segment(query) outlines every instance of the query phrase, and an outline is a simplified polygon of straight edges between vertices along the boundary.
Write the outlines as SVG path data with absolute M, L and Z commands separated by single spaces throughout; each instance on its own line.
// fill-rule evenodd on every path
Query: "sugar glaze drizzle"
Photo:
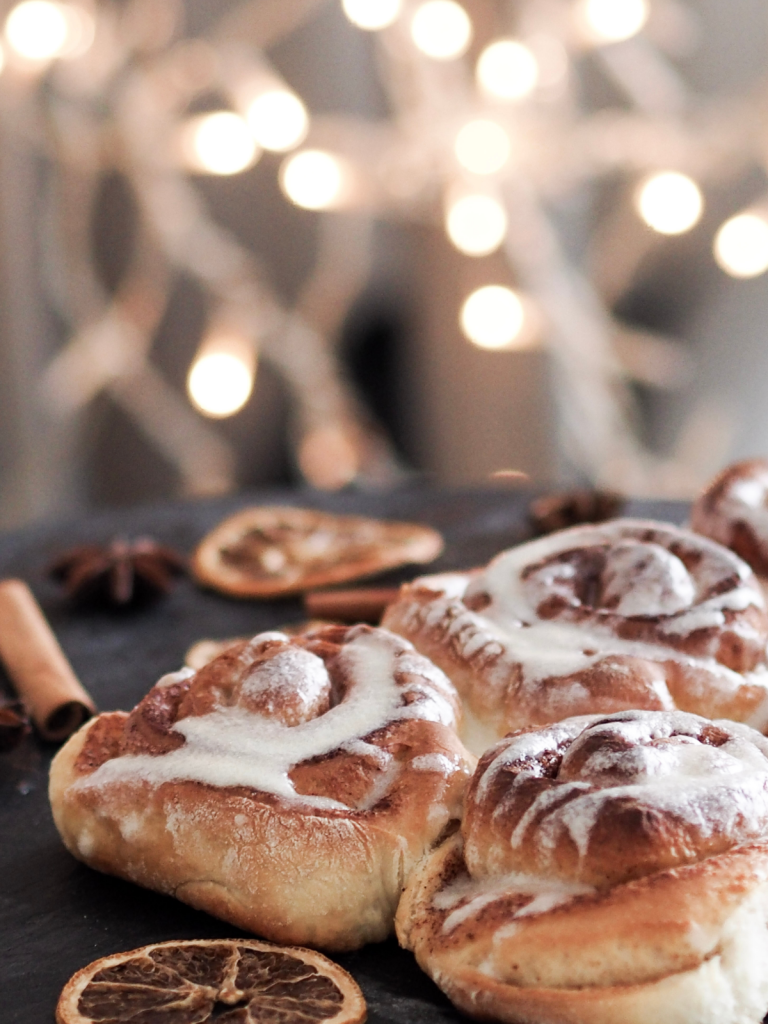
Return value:
M 292 768 L 305 760 L 329 754 L 338 749 L 366 750 L 373 747 L 363 739 L 390 722 L 408 718 L 424 718 L 453 727 L 456 719 L 450 699 L 452 686 L 442 672 L 415 652 L 409 643 L 382 630 L 359 632 L 343 646 L 340 656 L 346 676 L 353 680 L 343 700 L 326 712 L 293 728 L 237 707 L 219 707 L 205 715 L 183 718 L 171 728 L 185 737 L 185 745 L 161 755 L 126 755 L 110 759 L 74 784 L 79 788 L 101 787 L 125 781 L 145 782 L 154 786 L 176 780 L 191 780 L 219 787 L 243 786 L 324 808 L 347 809 L 345 804 L 327 797 L 297 795 L 289 776 Z M 416 688 L 428 694 L 427 698 L 406 703 L 405 697 Z M 162 679 L 163 685 L 170 685 L 175 675 Z M 269 634 L 274 638 L 289 639 L 282 634 Z M 435 770 L 437 763 L 420 769 Z
M 496 659 L 500 681 L 506 677 L 510 663 L 521 665 L 520 687 L 525 692 L 548 678 L 570 676 L 590 668 L 609 655 L 624 655 L 661 663 L 673 661 L 710 674 L 709 686 L 728 696 L 749 682 L 765 691 L 765 697 L 748 722 L 757 728 L 768 726 L 768 668 L 764 663 L 742 675 L 710 656 L 693 656 L 663 642 L 698 631 L 726 626 L 726 613 L 766 607 L 763 594 L 749 567 L 736 556 L 703 537 L 694 538 L 705 556 L 696 574 L 690 574 L 679 558 L 658 544 L 634 540 L 647 530 L 659 530 L 660 523 L 619 519 L 603 526 L 578 527 L 516 547 L 497 556 L 482 573 L 423 576 L 413 584 L 436 592 L 435 598 L 426 605 L 415 603 L 407 616 L 407 629 L 443 628 L 465 659 Z M 558 592 L 573 607 L 571 566 L 560 562 L 551 567 L 545 564 L 556 555 L 597 545 L 613 545 L 608 566 L 606 593 L 613 601 L 612 616 L 592 617 L 578 623 L 539 617 L 539 602 Z M 658 618 L 658 643 L 624 639 L 611 629 L 610 617 L 634 616 Z M 750 622 L 730 621 L 729 631 L 749 642 L 757 635 Z M 656 687 L 662 709 L 674 710 L 675 704 L 662 680 Z M 736 578 L 733 586 L 704 600 L 700 596 L 716 589 L 728 577 Z M 491 599 L 481 611 L 471 611 L 472 598 L 481 593 Z M 665 524 L 663 528 L 673 537 L 690 540 L 690 534 Z M 526 579 L 526 569 L 545 562 L 538 572 Z M 568 693 L 563 692 L 564 718 L 567 714 Z M 574 696 L 578 696 L 579 684 L 573 681 Z

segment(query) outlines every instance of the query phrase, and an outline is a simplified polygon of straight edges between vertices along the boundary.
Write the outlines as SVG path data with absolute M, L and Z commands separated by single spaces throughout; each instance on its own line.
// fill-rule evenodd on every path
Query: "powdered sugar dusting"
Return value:
M 543 913 L 565 904 L 580 896 L 591 894 L 596 890 L 584 884 L 514 872 L 490 878 L 474 879 L 467 875 L 462 875 L 454 882 L 437 891 L 431 902 L 437 911 L 451 910 L 443 922 L 442 931 L 447 934 L 464 922 L 474 917 L 485 907 L 501 899 L 519 899 L 520 906 L 510 914 L 510 920 Z
M 431 753 L 417 756 L 410 761 L 410 766 L 412 770 L 429 772 L 436 772 L 444 774 L 455 770 L 458 766 L 457 761 L 453 761 L 444 754 L 436 753 Z
M 75 785 L 84 788 L 99 787 L 124 780 L 141 781 L 154 785 L 178 779 L 193 780 L 215 786 L 243 786 L 323 807 L 344 807 L 333 799 L 296 795 L 290 776 L 292 766 L 343 748 L 367 752 L 371 746 L 364 739 L 391 720 L 417 717 L 453 723 L 452 707 L 448 698 L 452 688 L 443 677 L 438 693 L 427 690 L 426 698 L 407 703 L 405 698 L 416 689 L 415 670 L 428 666 L 430 678 L 437 672 L 403 640 L 383 630 L 361 630 L 342 647 L 339 656 L 345 675 L 354 681 L 342 701 L 325 713 L 292 728 L 238 706 L 220 707 L 204 715 L 181 718 L 172 729 L 186 738 L 183 746 L 158 756 L 128 755 L 108 760 L 92 773 L 81 778 Z M 308 655 L 316 660 L 327 674 L 321 659 Z M 384 761 L 384 752 L 378 752 L 378 761 Z M 401 674 L 403 660 L 407 671 Z
M 707 742 L 706 720 L 685 713 L 624 712 L 609 716 L 586 716 L 500 742 L 475 792 L 478 805 L 484 801 L 503 772 L 508 782 L 508 793 L 523 792 L 530 779 L 541 778 L 540 758 L 550 752 L 560 758 L 557 777 L 532 800 L 509 836 L 512 850 L 533 844 L 543 873 L 555 869 L 554 852 L 569 838 L 582 858 L 588 857 L 595 826 L 617 808 L 632 807 L 642 821 L 665 821 L 665 836 L 681 833 L 689 844 L 715 836 L 728 836 L 732 842 L 742 842 L 763 835 L 768 827 L 768 740 L 742 724 L 721 721 L 715 724 L 717 745 Z M 508 800 L 489 810 L 491 817 L 508 813 Z
M 735 479 L 723 498 L 722 510 L 735 521 L 740 520 L 750 525 L 757 536 L 763 539 L 768 539 L 768 472 L 754 471 L 751 479 Z
M 168 687 L 189 678 L 195 674 L 195 670 L 188 667 L 184 667 L 174 672 L 168 673 L 161 677 L 155 685 L 163 688 Z
M 765 608 L 764 596 L 748 566 L 734 554 L 706 538 L 663 524 L 632 520 L 619 520 L 598 526 L 576 527 L 501 553 L 480 574 L 463 576 L 463 587 L 451 576 L 422 577 L 416 584 L 440 595 L 425 603 L 415 600 L 403 614 L 403 633 L 417 637 L 424 630 L 434 632 L 491 685 L 496 678 L 501 688 L 514 687 L 522 698 L 535 695 L 542 681 L 557 678 L 559 687 L 548 689 L 551 719 L 588 709 L 588 694 L 572 676 L 586 672 L 612 654 L 660 664 L 658 678 L 648 677 L 647 688 L 656 696 L 660 710 L 676 706 L 664 682 L 670 662 L 691 670 L 689 678 L 702 677 L 715 699 L 726 703 L 747 684 L 768 694 L 768 667 L 758 654 L 755 670 L 739 673 L 720 662 L 720 633 L 724 627 L 758 653 L 763 637 L 751 618 L 738 615 L 750 607 Z M 601 557 L 599 607 L 582 604 L 577 577 L 578 558 L 589 559 L 592 550 Z M 617 635 L 617 625 L 632 616 L 655 624 L 637 640 Z M 695 656 L 680 650 L 680 639 L 696 633 L 699 638 Z M 565 611 L 540 616 L 539 607 L 555 599 Z M 690 570 L 675 551 L 693 551 Z M 482 611 L 472 611 L 472 601 L 482 597 Z M 755 722 L 768 720 L 768 703 L 765 714 L 756 712 Z M 465 588 L 465 599 L 456 596 Z

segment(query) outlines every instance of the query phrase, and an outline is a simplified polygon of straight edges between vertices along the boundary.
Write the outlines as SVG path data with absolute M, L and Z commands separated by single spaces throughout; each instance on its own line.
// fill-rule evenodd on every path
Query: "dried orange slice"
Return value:
M 325 1024 L 358 1024 L 366 1019 L 366 1005 L 359 987 L 345 970 L 315 951 L 296 947 L 283 947 L 255 940 L 197 940 L 164 942 L 101 958 L 76 973 L 64 987 L 56 1011 L 57 1024 L 205 1024 Z
M 431 562 L 443 549 L 443 538 L 436 530 L 417 524 L 379 520 L 360 516 L 343 516 L 310 509 L 275 506 L 244 508 L 222 522 L 199 543 L 192 560 L 192 572 L 200 583 L 236 597 L 269 597 L 290 594 L 348 581 L 408 563 Z

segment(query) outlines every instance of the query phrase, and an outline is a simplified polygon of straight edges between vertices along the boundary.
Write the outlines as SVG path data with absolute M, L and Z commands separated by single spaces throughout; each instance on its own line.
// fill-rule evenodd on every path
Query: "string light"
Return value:
M 468 122 L 458 133 L 454 145 L 454 150 L 457 160 L 466 170 L 479 175 L 488 175 L 499 171 L 508 161 L 511 149 L 509 137 L 504 129 L 494 121 L 481 119 Z
M 187 391 L 193 405 L 206 416 L 213 418 L 225 418 L 239 411 L 245 404 L 252 393 L 256 370 L 256 358 L 253 349 L 241 339 L 225 334 L 215 334 L 205 340 L 190 368 L 187 379 Z
M 254 98 L 248 107 L 246 114 L 246 120 L 258 144 L 265 149 L 278 152 L 288 151 L 303 141 L 307 133 L 309 122 L 307 111 L 301 99 L 293 93 L 284 89 L 272 89 L 262 93 Z
M 674 235 L 683 233 L 689 230 L 699 221 L 703 208 L 703 200 L 701 192 L 695 181 L 686 175 L 676 172 L 663 172 L 652 175 L 643 182 L 636 193 L 635 202 L 638 213 L 646 224 L 654 230 L 664 235 Z
M 464 8 L 454 0 L 427 0 L 416 9 L 411 22 L 411 36 L 418 49 L 428 56 L 438 60 L 446 60 L 460 57 L 466 50 L 472 38 L 472 24 Z
M 481 53 L 476 66 L 476 76 L 479 88 L 489 96 L 505 100 L 520 100 L 531 94 L 537 85 L 539 74 L 539 67 L 536 58 L 529 48 L 514 39 L 500 39 L 487 46 Z
M 283 191 L 292 202 L 298 206 L 312 210 L 328 209 L 337 205 L 343 194 L 344 178 L 343 168 L 339 160 L 331 154 L 320 150 L 304 150 L 294 155 L 284 162 L 280 171 L 280 181 Z
M 24 0 L 10 11 L 5 24 L 5 37 L 10 48 L 19 56 L 30 61 L 48 61 L 62 56 L 68 48 L 75 19 L 71 17 L 65 5 L 54 0 Z
M 81 56 L 89 50 L 94 41 L 96 28 L 95 19 L 89 10 L 78 4 L 62 4 L 63 11 L 67 24 L 67 34 L 65 43 L 58 56 L 62 59 L 71 59 Z
M 581 9 L 582 17 L 597 42 L 616 42 L 631 38 L 641 30 L 648 19 L 649 9 L 647 0 L 584 0 Z
M 506 286 L 489 285 L 480 288 L 470 294 L 463 304 L 460 314 L 460 326 L 467 339 L 479 347 L 492 350 L 510 349 L 516 347 L 515 342 L 520 338 L 525 318 L 523 305 L 517 294 Z
M 457 249 L 466 255 L 475 256 L 485 256 L 498 249 L 504 239 L 507 228 L 507 218 L 503 205 L 494 197 L 482 194 L 470 194 L 457 199 L 448 207 L 445 226 L 448 236 Z
M 191 118 L 182 127 L 182 151 L 188 168 L 199 173 L 207 173 L 224 176 L 240 173 L 253 165 L 261 154 L 245 119 L 232 111 L 216 111 Z
M 568 52 L 562 42 L 556 37 L 548 33 L 540 32 L 527 37 L 525 45 L 535 59 L 537 71 L 534 87 L 550 90 L 563 85 L 568 76 L 569 68 L 569 61 Z
M 714 256 L 719 266 L 732 277 L 747 278 L 758 276 L 768 270 L 768 222 L 765 217 L 753 212 L 747 212 L 735 216 L 726 221 L 717 232 L 714 242 Z
M 394 23 L 399 15 L 401 8 L 401 0 L 342 0 L 342 7 L 349 20 L 359 28 L 369 31 L 381 30 Z

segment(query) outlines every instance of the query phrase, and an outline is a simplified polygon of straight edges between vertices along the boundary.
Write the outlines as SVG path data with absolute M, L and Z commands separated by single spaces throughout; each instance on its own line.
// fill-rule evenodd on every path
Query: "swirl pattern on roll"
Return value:
M 383 624 L 409 639 L 453 679 L 479 732 L 466 740 L 479 754 L 492 740 L 513 729 L 557 721 L 571 715 L 627 709 L 684 710 L 712 717 L 729 717 L 762 727 L 768 723 L 768 668 L 766 662 L 768 624 L 762 592 L 750 568 L 732 552 L 705 537 L 666 524 L 637 520 L 616 520 L 605 524 L 572 528 L 503 552 L 478 573 L 423 577 L 405 589 L 386 613 Z
M 734 551 L 750 565 L 757 575 L 763 579 L 768 578 L 768 459 L 751 459 L 732 464 L 716 477 L 694 502 L 691 509 L 691 526 L 697 532 L 717 541 Z
M 388 934 L 405 874 L 451 823 L 458 823 L 463 791 L 473 762 L 455 734 L 459 706 L 456 692 L 444 675 L 401 638 L 378 628 L 326 627 L 292 638 L 280 633 L 266 633 L 233 646 L 196 673 L 187 670 L 164 677 L 132 712 L 101 715 L 59 753 L 52 772 L 51 801 L 57 825 L 69 849 L 88 864 L 166 892 L 273 940 L 348 949 Z
M 485 753 L 469 786 L 462 831 L 430 856 L 410 881 L 397 915 L 398 938 L 462 1010 L 474 1015 L 535 1024 L 686 1021 L 690 1024 L 758 1024 L 768 1008 L 768 813 L 768 740 L 746 725 L 676 712 L 625 711 L 609 716 L 583 716 L 506 738 Z

